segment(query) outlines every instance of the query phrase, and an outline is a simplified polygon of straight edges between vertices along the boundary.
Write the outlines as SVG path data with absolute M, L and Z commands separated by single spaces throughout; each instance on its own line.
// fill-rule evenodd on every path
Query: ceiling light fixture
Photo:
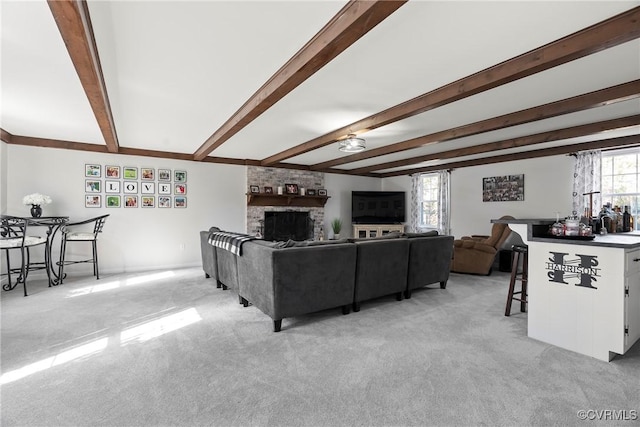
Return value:
M 349 134 L 347 138 L 339 142 L 339 150 L 343 152 L 352 153 L 356 153 L 365 150 L 366 146 L 364 138 L 359 138 L 354 134 Z

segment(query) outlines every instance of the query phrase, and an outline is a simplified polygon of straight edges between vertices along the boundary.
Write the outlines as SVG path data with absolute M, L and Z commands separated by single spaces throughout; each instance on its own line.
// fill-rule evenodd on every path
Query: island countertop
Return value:
M 520 235 L 525 241 L 590 246 L 596 246 L 627 249 L 633 249 L 640 248 L 640 232 L 616 233 L 609 233 L 604 235 L 596 234 L 594 240 L 584 240 L 559 237 L 554 237 L 548 234 L 548 226 L 554 223 L 557 220 L 546 218 L 534 218 L 532 219 L 492 219 L 490 223 L 504 223 L 513 225 L 512 230 Z M 526 226 L 526 237 L 522 232 L 522 226 Z

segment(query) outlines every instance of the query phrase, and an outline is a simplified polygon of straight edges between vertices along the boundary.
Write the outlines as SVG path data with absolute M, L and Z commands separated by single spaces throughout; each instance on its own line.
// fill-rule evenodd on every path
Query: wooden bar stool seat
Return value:
M 512 300 L 520 301 L 520 312 L 526 312 L 527 296 L 528 268 L 528 247 L 525 245 L 513 245 L 512 248 L 513 254 L 511 275 L 505 312 L 505 316 L 510 316 L 511 311 Z M 515 291 L 516 281 L 521 281 L 521 286 L 520 291 Z M 522 258 L 522 269 L 519 271 L 520 258 Z

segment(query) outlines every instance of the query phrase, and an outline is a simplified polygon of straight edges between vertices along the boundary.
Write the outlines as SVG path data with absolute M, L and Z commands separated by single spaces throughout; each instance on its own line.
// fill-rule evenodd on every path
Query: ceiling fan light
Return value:
M 365 150 L 366 146 L 365 140 L 361 138 L 356 137 L 356 136 L 352 134 L 348 136 L 348 138 L 343 140 L 339 142 L 339 150 L 343 152 L 351 153 L 355 153 L 360 152 Z

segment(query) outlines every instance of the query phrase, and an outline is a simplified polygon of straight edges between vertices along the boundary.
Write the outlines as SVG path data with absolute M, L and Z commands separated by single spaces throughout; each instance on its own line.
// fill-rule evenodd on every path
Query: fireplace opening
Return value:
M 264 224 L 263 239 L 271 241 L 283 241 L 290 240 L 301 241 L 313 239 L 314 233 L 314 220 L 309 217 L 309 212 L 299 212 L 295 211 L 275 212 L 264 212 Z

